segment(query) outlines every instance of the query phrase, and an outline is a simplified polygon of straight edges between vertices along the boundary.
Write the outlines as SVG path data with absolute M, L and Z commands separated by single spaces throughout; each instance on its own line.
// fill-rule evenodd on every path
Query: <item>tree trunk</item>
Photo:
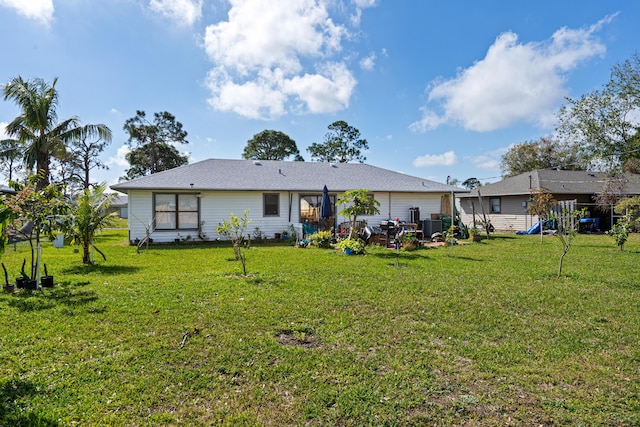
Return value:
M 38 180 L 36 184 L 36 190 L 39 191 L 48 186 L 50 182 L 49 181 L 50 167 L 49 169 L 50 160 L 50 156 L 46 153 L 39 153 L 36 164 L 37 173 L 42 175 Z
M 560 278 L 561 276 L 562 269 L 563 265 L 563 260 L 565 256 L 568 252 L 570 248 L 570 246 L 565 246 L 565 248 L 560 258 L 559 267 L 557 277 Z
M 83 264 L 91 264 L 90 247 L 90 246 L 87 242 L 83 242 Z

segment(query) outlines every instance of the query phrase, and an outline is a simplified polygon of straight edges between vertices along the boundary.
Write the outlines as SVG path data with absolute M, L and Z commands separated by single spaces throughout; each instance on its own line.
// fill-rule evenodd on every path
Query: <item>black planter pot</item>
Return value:
M 17 277 L 16 280 L 16 286 L 19 290 L 20 289 L 24 288 L 24 283 L 26 279 L 23 277 Z
M 53 276 L 45 276 L 41 277 L 41 286 L 44 288 L 50 288 L 54 286 L 54 280 Z
M 15 290 L 15 284 L 6 284 L 4 285 L 3 286 L 3 290 L 8 293 L 13 293 Z
M 27 279 L 23 281 L 23 283 L 24 289 L 32 291 L 33 290 L 37 290 L 38 288 L 38 284 L 37 280 Z

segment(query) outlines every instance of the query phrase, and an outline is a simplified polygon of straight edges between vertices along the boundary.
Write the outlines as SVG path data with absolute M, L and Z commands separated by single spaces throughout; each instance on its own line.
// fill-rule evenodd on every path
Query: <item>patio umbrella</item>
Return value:
M 328 190 L 326 184 L 323 189 L 323 194 L 322 194 L 320 214 L 321 218 L 325 218 L 325 219 L 330 217 L 333 215 L 331 203 L 331 200 L 329 196 Z

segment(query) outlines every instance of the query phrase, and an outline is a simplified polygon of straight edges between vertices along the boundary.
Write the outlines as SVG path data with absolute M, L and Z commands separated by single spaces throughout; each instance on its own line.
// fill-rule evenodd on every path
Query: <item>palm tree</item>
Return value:
M 4 100 L 13 100 L 21 109 L 22 113 L 6 126 L 8 135 L 15 138 L 23 145 L 24 155 L 24 161 L 28 169 L 36 168 L 36 173 L 41 176 L 37 183 L 38 190 L 48 186 L 50 179 L 50 162 L 52 157 L 59 158 L 64 154 L 67 142 L 73 138 L 78 138 L 87 133 L 99 136 L 106 140 L 111 140 L 111 130 L 103 124 L 79 126 L 79 119 L 75 116 L 59 122 L 57 117 L 58 93 L 55 87 L 58 78 L 54 78 L 51 85 L 41 79 L 24 80 L 19 76 L 12 79 L 4 87 Z
M 85 190 L 76 200 L 76 205 L 72 209 L 73 223 L 71 226 L 70 234 L 73 242 L 83 245 L 83 264 L 92 264 L 90 249 L 93 247 L 106 260 L 105 254 L 95 247 L 94 242 L 96 233 L 106 227 L 110 226 L 115 218 L 115 212 L 108 212 L 108 208 L 113 198 L 113 195 L 105 195 L 106 183 L 102 183 L 94 188 Z

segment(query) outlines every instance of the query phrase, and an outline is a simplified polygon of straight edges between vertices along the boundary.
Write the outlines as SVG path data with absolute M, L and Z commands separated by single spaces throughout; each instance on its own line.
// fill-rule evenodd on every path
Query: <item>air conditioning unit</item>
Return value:
M 425 238 L 429 238 L 435 233 L 442 232 L 442 220 L 437 220 L 427 219 L 423 221 L 423 235 Z

